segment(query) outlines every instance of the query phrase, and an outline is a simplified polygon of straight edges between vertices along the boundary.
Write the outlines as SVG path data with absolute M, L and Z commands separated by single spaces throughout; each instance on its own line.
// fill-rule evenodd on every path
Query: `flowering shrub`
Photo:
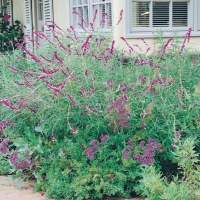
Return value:
M 22 43 L 23 39 L 22 41 L 24 35 L 22 31 L 20 21 L 16 20 L 14 25 L 10 25 L 9 18 L 10 20 L 10 14 L 9 16 L 6 12 L 7 5 L 10 3 L 7 3 L 6 5 L 0 8 L 1 11 L 0 16 L 0 22 L 1 20 L 0 27 L 0 52 L 6 53 L 4 52 L 9 51 L 10 51 L 17 48 L 16 47 L 15 45 L 18 43 Z
M 134 159 L 135 159 L 140 163 L 138 164 L 149 165 L 155 161 L 154 156 L 155 150 L 160 150 L 161 152 L 161 145 L 157 143 L 154 139 L 151 138 L 147 141 L 149 142 L 146 146 L 145 148 L 144 146 L 145 142 L 143 141 L 140 142 L 140 148 L 141 148 L 144 155 L 142 157 L 142 155 L 137 153 L 134 155 Z
M 35 35 L 45 42 L 43 47 L 35 41 L 31 41 L 38 50 L 35 54 L 20 43 L 16 45 L 18 49 L 13 55 L 6 55 L 1 58 L 0 95 L 0 108 L 2 112 L 0 116 L 0 132 L 2 139 L 1 147 L 2 157 L 10 160 L 11 170 L 7 164 L 0 162 L 7 173 L 16 172 L 14 178 L 36 178 L 35 190 L 46 191 L 47 195 L 56 199 L 66 198 L 71 199 L 102 199 L 108 196 L 119 196 L 128 198 L 135 195 L 135 187 L 139 184 L 141 165 L 152 165 L 161 170 L 164 176 L 171 176 L 179 173 L 178 164 L 174 163 L 174 156 L 172 152 L 176 146 L 177 138 L 185 139 L 190 136 L 198 138 L 200 129 L 199 120 L 199 99 L 200 87 L 199 83 L 200 61 L 199 55 L 188 52 L 185 48 L 186 44 L 189 40 L 191 29 L 187 33 L 181 45 L 179 39 L 175 38 L 165 41 L 159 38 L 158 43 L 162 44 L 158 51 L 147 57 L 147 53 L 151 47 L 141 38 L 147 48 L 143 53 L 138 45 L 131 46 L 125 38 L 121 37 L 130 51 L 118 50 L 111 38 L 110 33 L 94 32 L 87 30 L 86 37 L 75 32 L 73 26 L 65 32 L 53 22 L 55 28 L 53 41 L 40 32 L 36 31 Z M 119 23 L 124 12 L 121 12 Z M 90 24 L 91 31 L 95 28 Z M 199 154 L 198 142 L 196 148 Z

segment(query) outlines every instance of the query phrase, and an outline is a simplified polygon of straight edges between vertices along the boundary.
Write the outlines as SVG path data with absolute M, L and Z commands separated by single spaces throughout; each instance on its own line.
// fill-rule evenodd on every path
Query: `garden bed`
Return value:
M 44 40 L 44 46 L 38 46 L 38 50 L 35 54 L 21 44 L 17 44 L 18 50 L 0 57 L 1 61 L 0 92 L 0 135 L 2 140 L 0 150 L 0 174 L 12 174 L 13 178 L 19 179 L 19 184 L 23 181 L 35 179 L 34 191 L 45 191 L 48 197 L 59 199 L 63 198 L 80 200 L 85 199 L 104 199 L 108 197 L 117 197 L 130 198 L 135 194 L 146 196 L 150 199 L 197 199 L 195 192 L 199 187 L 199 166 L 200 100 L 200 58 L 196 52 L 190 53 L 185 47 L 190 38 L 190 28 L 184 39 L 176 38 L 165 40 L 160 36 L 156 41 L 159 49 L 151 55 L 147 55 L 149 48 L 148 44 L 142 39 L 147 48 L 144 52 L 136 51 L 137 43 L 134 47 L 129 45 L 125 38 L 121 38 L 126 44 L 129 51 L 119 50 L 115 46 L 115 41 L 110 41 L 110 36 L 103 33 L 90 32 L 86 37 L 79 37 L 72 27 L 67 33 L 61 30 L 54 31 L 54 39 L 50 40 L 43 33 L 35 32 L 37 36 Z

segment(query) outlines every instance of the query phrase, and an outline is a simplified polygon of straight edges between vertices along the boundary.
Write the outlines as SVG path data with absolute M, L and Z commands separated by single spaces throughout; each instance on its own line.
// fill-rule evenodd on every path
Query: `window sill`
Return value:
M 136 38 L 134 39 L 141 38 L 152 38 L 159 37 L 157 33 L 155 31 L 153 35 L 153 32 L 131 32 L 133 33 L 129 33 L 125 35 L 126 39 L 132 39 Z M 168 37 L 173 37 L 175 35 L 181 37 L 186 35 L 187 31 L 181 31 L 173 32 L 169 32 L 165 31 L 162 36 L 163 37 L 170 38 Z M 192 31 L 191 34 L 192 37 L 200 36 L 200 31 Z
M 102 28 L 96 29 L 93 31 L 91 30 L 93 29 L 86 29 L 86 31 L 85 31 L 82 29 L 76 29 L 74 30 L 78 33 L 93 33 L 91 32 L 96 33 L 100 32 L 105 33 L 112 33 L 113 31 L 113 29 L 111 28 L 103 28 L 101 29 Z

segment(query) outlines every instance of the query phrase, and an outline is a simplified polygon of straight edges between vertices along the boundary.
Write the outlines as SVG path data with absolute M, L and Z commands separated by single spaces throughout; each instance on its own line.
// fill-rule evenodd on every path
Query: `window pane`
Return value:
M 153 27 L 169 27 L 169 2 L 153 2 Z
M 88 4 L 88 0 L 72 0 L 72 5 L 74 6 L 78 6 L 86 4 Z
M 186 2 L 173 2 L 172 15 L 172 21 L 173 27 L 187 27 L 188 25 L 188 3 Z
M 73 0 L 72 3 L 73 6 L 76 6 L 77 4 L 76 0 Z
M 78 23 L 77 19 L 77 15 L 75 14 L 71 15 L 73 16 L 73 26 L 76 27 Z M 76 7 L 75 9 L 74 7 L 73 12 L 77 12 Z
M 149 27 L 149 7 L 150 3 L 148 2 L 138 2 L 132 1 L 132 26 L 135 27 Z
M 85 29 L 86 25 L 87 23 L 88 25 L 88 6 L 83 6 L 78 8 L 78 13 L 83 17 L 81 18 L 77 16 L 78 18 L 78 23 L 82 25 Z
M 111 3 L 100 3 L 98 4 L 94 4 L 93 7 L 93 17 L 95 14 L 96 9 L 97 11 L 97 13 L 96 18 L 94 22 L 94 28 L 110 28 L 112 25 L 112 12 Z

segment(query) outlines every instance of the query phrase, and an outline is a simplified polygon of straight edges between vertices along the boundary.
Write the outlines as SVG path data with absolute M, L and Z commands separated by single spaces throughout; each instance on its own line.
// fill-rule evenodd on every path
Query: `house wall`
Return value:
M 122 22 L 121 20 L 120 24 L 114 27 L 114 39 L 116 42 L 116 47 L 119 47 L 123 49 L 127 49 L 127 45 L 120 39 L 121 36 L 125 37 L 125 19 L 126 21 L 125 16 L 126 11 L 125 6 L 125 0 L 113 0 L 113 25 L 116 25 L 119 19 L 119 14 L 122 9 L 124 10 L 123 15 Z M 69 26 L 68 11 L 68 5 L 67 0 L 53 0 L 53 18 L 57 25 L 64 30 Z M 13 0 L 13 14 L 14 20 L 18 20 L 22 22 L 22 25 L 24 25 L 25 21 L 24 4 L 24 0 Z M 148 47 L 140 40 L 134 39 L 127 39 L 127 42 L 132 46 L 136 44 L 141 48 L 144 53 Z M 200 37 L 191 37 L 190 44 L 187 46 L 200 51 Z M 146 38 L 145 40 L 150 47 L 151 47 L 151 51 L 149 52 L 153 52 L 154 48 L 157 48 L 155 44 L 155 40 L 150 38 Z M 136 46 L 134 50 L 139 50 Z M 33 21 L 34 23 L 34 19 L 33 17 Z M 33 0 L 34 3 L 35 0 Z
M 53 7 L 54 15 L 53 17 L 55 22 L 61 29 L 66 30 L 66 29 L 68 25 L 68 13 L 67 0 L 53 0 Z
M 23 27 L 25 23 L 24 24 L 25 20 L 25 14 L 24 9 L 25 11 L 24 6 L 24 0 L 13 0 L 13 21 L 18 20 L 21 22 L 22 27 Z
M 125 20 L 129 20 L 127 19 L 125 19 L 126 8 L 125 7 L 125 1 L 119 0 L 113 0 L 113 9 L 114 13 L 113 18 L 113 24 L 116 25 L 120 17 L 120 12 L 123 8 L 124 11 L 122 20 L 119 25 L 114 28 L 114 38 L 116 42 L 116 46 L 118 46 L 123 49 L 127 49 L 127 45 L 120 39 L 121 36 L 125 37 Z M 191 37 L 190 43 L 189 43 L 188 47 L 195 49 L 200 51 L 200 37 Z M 141 40 L 133 39 L 127 39 L 127 42 L 132 46 L 136 44 L 141 48 L 143 52 L 146 52 L 147 47 L 148 48 Z M 155 40 L 150 38 L 146 38 L 145 40 L 147 43 L 151 48 L 152 49 L 148 52 L 153 52 L 153 50 L 157 48 L 155 44 Z M 139 49 L 137 47 L 133 48 L 137 51 L 139 51 Z M 167 37 L 166 40 L 168 39 Z

